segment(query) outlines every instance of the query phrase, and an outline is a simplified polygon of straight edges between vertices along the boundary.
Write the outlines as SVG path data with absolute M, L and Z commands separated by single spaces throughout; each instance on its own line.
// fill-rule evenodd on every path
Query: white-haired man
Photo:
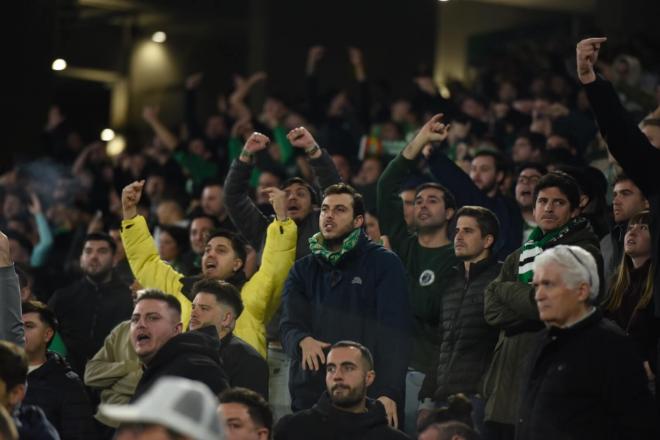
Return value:
M 539 335 L 538 344 L 531 353 L 528 373 L 516 429 L 516 439 L 603 438 L 622 438 L 657 439 L 657 416 L 642 365 L 631 340 L 611 322 L 603 319 L 601 312 L 595 306 L 599 289 L 599 280 L 596 262 L 593 256 L 583 248 L 569 245 L 559 245 L 545 251 L 534 260 L 533 286 L 540 317 L 547 327 Z

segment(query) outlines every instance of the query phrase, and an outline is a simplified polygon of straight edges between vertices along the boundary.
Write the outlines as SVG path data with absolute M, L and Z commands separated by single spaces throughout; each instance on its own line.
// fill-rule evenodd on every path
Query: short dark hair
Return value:
M 100 232 L 96 232 L 94 233 L 90 233 L 85 236 L 83 242 L 83 248 L 88 241 L 106 241 L 109 245 L 113 254 L 115 253 L 117 248 L 116 244 L 110 235 Z
M 233 285 L 225 281 L 213 279 L 203 279 L 193 284 L 191 291 L 193 297 L 200 293 L 207 293 L 213 295 L 217 302 L 232 308 L 236 318 L 240 316 L 244 307 L 239 290 Z
M 57 331 L 58 327 L 58 322 L 55 313 L 45 304 L 39 301 L 34 300 L 30 300 L 22 303 L 22 314 L 30 313 L 34 313 L 38 314 L 41 321 L 42 322 L 55 331 Z
M 232 249 L 236 254 L 239 259 L 245 264 L 247 256 L 246 245 L 245 241 L 241 238 L 238 234 L 228 230 L 220 228 L 221 229 L 215 229 L 210 232 L 206 240 L 207 246 L 213 238 L 221 237 L 225 238 L 230 241 Z
M 359 350 L 361 354 L 362 359 L 366 364 L 369 370 L 373 370 L 375 366 L 373 356 L 369 349 L 365 346 L 357 342 L 348 340 L 343 340 L 335 343 L 331 346 L 330 351 L 336 348 L 355 348 Z
M 169 308 L 175 311 L 181 316 L 182 310 L 181 305 L 179 301 L 176 297 L 167 294 L 161 291 L 161 290 L 149 288 L 144 290 L 139 296 L 135 302 L 136 306 L 140 302 L 144 300 L 155 300 L 165 302 Z
M 345 183 L 338 183 L 328 186 L 324 191 L 323 196 L 324 198 L 330 195 L 341 194 L 347 194 L 351 196 L 353 201 L 353 216 L 354 218 L 360 215 L 365 216 L 365 207 L 363 198 L 361 194 L 355 190 L 352 186 Z
M 297 184 L 304 186 L 310 194 L 312 204 L 319 205 L 319 196 L 317 192 L 312 185 L 303 179 L 299 177 L 293 177 L 285 180 L 281 185 L 280 189 L 285 190 L 290 186 Z
M 632 181 L 632 180 L 625 172 L 621 172 L 617 174 L 613 183 L 613 186 L 617 184 L 618 183 L 625 181 Z
M 0 378 L 5 384 L 8 392 L 18 385 L 25 384 L 26 382 L 28 370 L 28 360 L 24 349 L 8 341 L 0 340 Z
M 422 432 L 432 425 L 454 421 L 463 423 L 470 427 L 473 426 L 471 415 L 473 408 L 471 401 L 462 392 L 448 396 L 446 399 L 446 404 L 439 408 L 434 409 L 431 413 L 418 424 L 419 431 Z
M 439 190 L 443 192 L 443 198 L 445 205 L 445 210 L 450 208 L 455 210 L 457 208 L 457 204 L 454 196 L 449 189 L 442 185 L 436 182 L 426 182 L 419 185 L 415 188 L 415 198 L 422 191 L 425 189 L 431 188 Z
M 466 216 L 473 217 L 476 221 L 479 227 L 482 237 L 489 235 L 493 236 L 494 241 L 497 241 L 500 229 L 500 223 L 496 215 L 490 210 L 481 206 L 464 206 L 459 209 L 455 216 L 456 221 L 462 216 Z
M 213 224 L 212 228 L 216 228 L 220 225 L 219 224 L 218 220 L 214 217 L 200 212 L 197 212 L 189 217 L 189 222 L 188 229 L 189 231 L 192 224 L 192 222 L 200 218 L 204 218 L 209 220 Z
M 273 424 L 273 412 L 268 402 L 259 394 L 254 391 L 240 387 L 237 387 L 228 389 L 220 394 L 219 399 L 219 403 L 237 403 L 246 406 L 251 419 L 256 426 L 265 428 L 272 432 Z
M 544 151 L 546 146 L 547 140 L 546 136 L 540 133 L 532 132 L 527 130 L 517 134 L 516 138 L 523 138 L 528 139 L 532 149 L 537 150 Z
M 542 176 L 548 173 L 547 168 L 543 165 L 537 162 L 521 162 L 523 163 L 518 164 L 516 168 L 516 174 L 519 175 L 526 169 L 533 169 L 540 173 Z
M 651 126 L 660 127 L 660 118 L 645 118 L 647 119 L 642 120 L 641 125 L 643 127 Z
M 508 167 L 505 159 L 503 155 L 499 151 L 488 148 L 477 150 L 472 157 L 472 161 L 479 157 L 492 157 L 495 165 L 496 172 L 506 172 Z
M 568 199 L 570 206 L 572 210 L 579 208 L 580 192 L 580 188 L 577 182 L 573 177 L 566 173 L 561 171 L 554 171 L 547 174 L 540 179 L 534 188 L 533 199 L 535 204 L 541 190 L 553 187 L 558 188 L 563 195 Z

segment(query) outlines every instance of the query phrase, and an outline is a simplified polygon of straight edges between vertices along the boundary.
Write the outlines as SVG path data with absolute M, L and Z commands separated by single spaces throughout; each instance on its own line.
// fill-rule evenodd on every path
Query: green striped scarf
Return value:
M 531 283 L 533 278 L 533 265 L 535 258 L 543 252 L 549 242 L 565 234 L 579 223 L 578 219 L 573 219 L 564 226 L 551 231 L 544 235 L 542 231 L 538 226 L 534 228 L 530 234 L 528 239 L 523 245 L 519 260 L 518 275 L 518 280 L 524 283 Z
M 309 240 L 310 249 L 313 254 L 324 259 L 334 266 L 342 259 L 344 255 L 354 249 L 358 242 L 360 235 L 361 228 L 356 228 L 343 240 L 341 248 L 339 251 L 330 251 L 325 245 L 325 241 L 321 232 L 314 234 Z

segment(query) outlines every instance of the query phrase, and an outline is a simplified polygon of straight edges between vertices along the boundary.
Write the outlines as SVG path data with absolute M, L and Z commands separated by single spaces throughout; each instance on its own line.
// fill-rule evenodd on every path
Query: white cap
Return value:
M 180 434 L 191 437 L 195 440 L 219 440 L 224 439 L 223 430 L 217 410 L 218 402 L 216 398 L 206 385 L 200 382 L 178 377 L 162 377 L 149 390 L 134 403 L 125 405 L 101 404 L 99 408 L 100 413 L 109 418 L 122 423 L 150 423 L 160 425 Z

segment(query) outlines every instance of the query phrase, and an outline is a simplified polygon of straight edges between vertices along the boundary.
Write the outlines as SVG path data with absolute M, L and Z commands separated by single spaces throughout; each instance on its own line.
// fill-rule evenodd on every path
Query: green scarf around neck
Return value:
M 519 259 L 518 276 L 518 280 L 524 283 L 531 283 L 533 279 L 533 265 L 535 258 L 543 252 L 549 242 L 571 230 L 579 223 L 578 219 L 574 218 L 563 226 L 545 234 L 542 231 L 538 226 L 533 229 L 529 236 L 528 240 L 523 244 Z
M 327 248 L 326 244 L 321 232 L 315 234 L 309 238 L 309 244 L 311 252 L 316 256 L 322 258 L 334 266 L 338 264 L 345 255 L 356 247 L 359 239 L 361 230 L 360 228 L 355 228 L 343 241 L 340 250 L 336 251 L 332 251 Z

